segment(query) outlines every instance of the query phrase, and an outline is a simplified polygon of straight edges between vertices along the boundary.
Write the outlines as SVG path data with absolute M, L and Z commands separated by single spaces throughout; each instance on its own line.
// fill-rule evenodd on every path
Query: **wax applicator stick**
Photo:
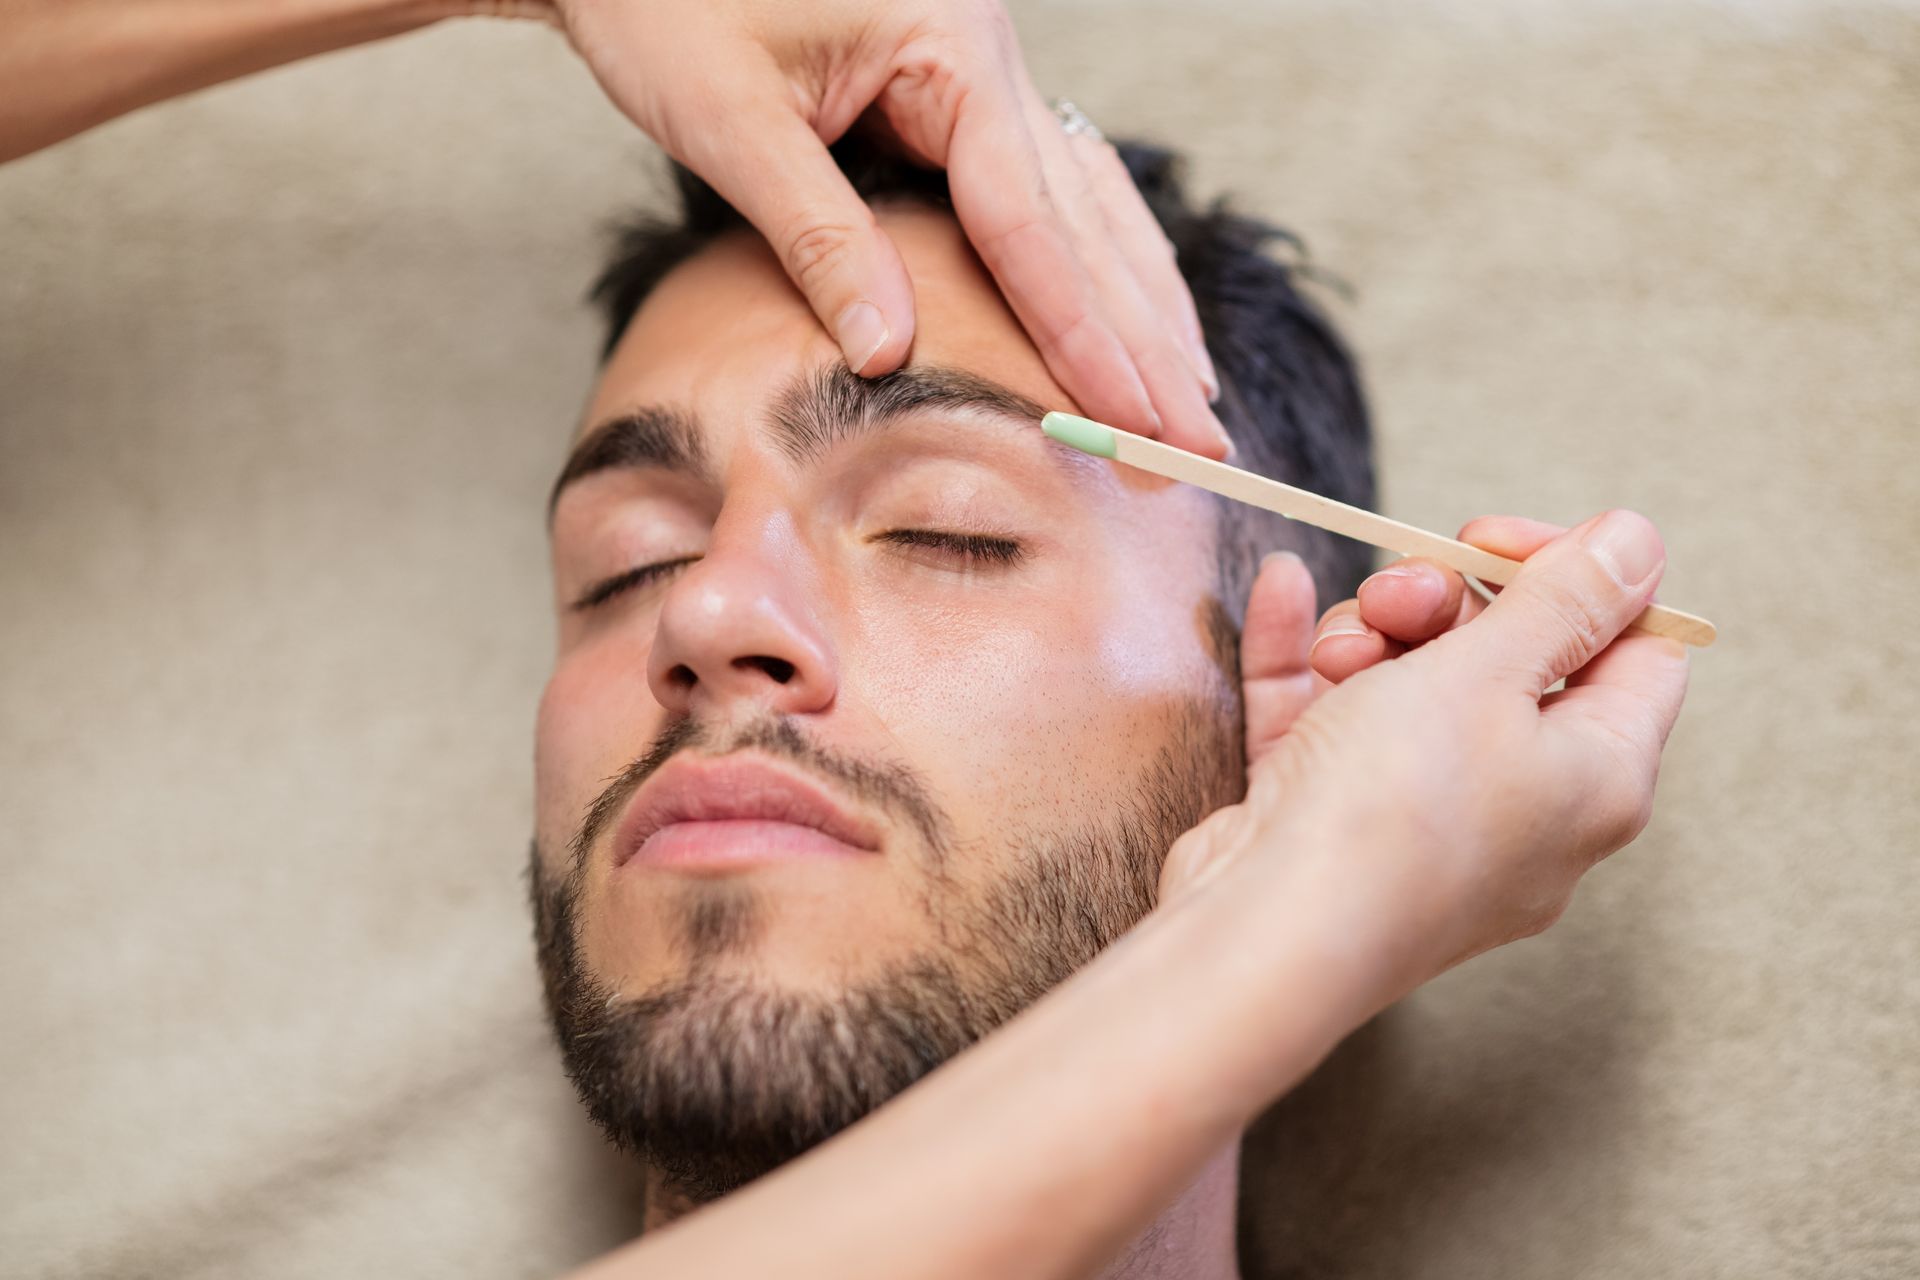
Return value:
M 1092 455 L 1108 458 L 1403 555 L 1425 557 L 1485 583 L 1504 586 L 1518 573 L 1521 563 L 1455 540 L 1140 436 L 1071 414 L 1048 412 L 1040 423 L 1047 436 Z M 1631 624 L 1641 630 L 1701 647 L 1712 644 L 1717 630 L 1708 620 L 1661 605 L 1650 605 Z

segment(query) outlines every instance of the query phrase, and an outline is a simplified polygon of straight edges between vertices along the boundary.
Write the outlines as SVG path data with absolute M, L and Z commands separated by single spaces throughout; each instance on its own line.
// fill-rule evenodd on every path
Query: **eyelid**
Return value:
M 652 583 L 676 570 L 701 559 L 700 555 L 688 555 L 635 567 L 590 585 L 569 607 L 572 611 L 588 611 L 627 591 Z

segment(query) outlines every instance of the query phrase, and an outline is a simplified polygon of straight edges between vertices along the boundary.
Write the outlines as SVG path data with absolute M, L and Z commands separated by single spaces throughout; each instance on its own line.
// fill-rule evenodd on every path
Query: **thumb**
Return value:
M 683 133 L 686 144 L 681 159 L 760 231 L 856 373 L 872 378 L 903 365 L 914 335 L 914 292 L 899 252 L 830 155 L 824 142 L 790 106 L 758 96 L 729 111 L 730 121 Z
M 1549 686 L 1583 667 L 1619 635 L 1648 604 L 1665 564 L 1664 545 L 1652 522 L 1632 511 L 1614 510 L 1594 518 L 1551 541 L 1533 555 L 1477 621 L 1444 637 L 1455 653 L 1468 655 L 1466 660 L 1523 685 L 1530 696 L 1539 697 Z

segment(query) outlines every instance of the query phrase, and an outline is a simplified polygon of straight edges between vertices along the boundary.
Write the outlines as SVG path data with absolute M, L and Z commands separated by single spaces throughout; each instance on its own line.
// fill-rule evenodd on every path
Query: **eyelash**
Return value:
M 901 546 L 921 547 L 952 553 L 971 566 L 1007 567 L 1025 556 L 1025 548 L 1018 542 L 1011 539 L 979 534 L 917 529 L 896 529 L 881 534 L 875 539 Z
M 955 554 L 970 566 L 1010 567 L 1024 556 L 1025 548 L 1015 540 L 987 535 L 923 529 L 896 529 L 877 535 L 876 540 L 900 546 L 921 547 Z M 571 605 L 576 612 L 590 610 L 627 591 L 651 584 L 698 560 L 699 556 L 687 556 L 634 568 L 593 585 Z
M 595 584 L 573 603 L 572 608 L 577 611 L 590 610 L 627 591 L 650 584 L 698 560 L 699 556 L 685 556 L 678 558 L 637 567 Z

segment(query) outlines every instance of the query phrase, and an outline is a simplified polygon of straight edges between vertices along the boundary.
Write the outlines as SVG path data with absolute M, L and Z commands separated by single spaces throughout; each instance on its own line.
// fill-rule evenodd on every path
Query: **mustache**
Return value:
M 950 821 L 922 777 L 910 766 L 898 760 L 867 759 L 824 747 L 809 738 L 789 716 L 769 716 L 749 722 L 728 735 L 689 716 L 677 717 L 668 723 L 647 749 L 608 781 L 590 806 L 569 848 L 574 874 L 583 874 L 590 850 L 634 794 L 660 767 L 685 750 L 716 757 L 754 749 L 825 777 L 855 799 L 907 822 L 918 831 L 937 867 L 944 863 L 950 844 Z

